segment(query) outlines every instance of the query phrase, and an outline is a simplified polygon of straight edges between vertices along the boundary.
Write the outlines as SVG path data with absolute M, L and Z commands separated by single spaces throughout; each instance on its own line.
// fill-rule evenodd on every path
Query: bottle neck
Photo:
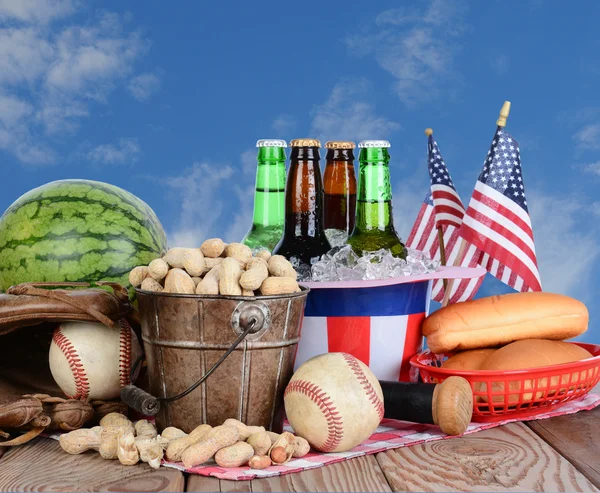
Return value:
M 284 148 L 278 147 L 263 147 L 259 149 L 257 160 L 257 170 L 256 175 L 253 220 L 253 225 L 263 227 L 278 226 L 282 226 L 284 222 L 285 210 L 285 184 L 286 176 L 285 161 L 286 157 Z
M 353 162 L 355 158 L 354 154 L 352 149 L 328 149 L 326 156 L 326 162 L 335 161 L 344 161 Z
M 359 178 L 357 198 L 356 221 L 356 228 L 362 232 L 376 230 L 394 232 L 392 209 L 392 191 L 389 166 L 390 157 L 386 148 L 362 148 L 359 157 Z

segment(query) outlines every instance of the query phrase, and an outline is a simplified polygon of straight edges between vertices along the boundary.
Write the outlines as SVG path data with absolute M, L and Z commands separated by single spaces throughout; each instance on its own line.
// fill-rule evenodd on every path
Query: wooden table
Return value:
M 0 491 L 248 491 L 290 491 L 553 491 L 600 491 L 600 406 L 592 411 L 526 423 L 514 423 L 461 437 L 402 448 L 359 458 L 304 472 L 267 479 L 236 482 L 198 476 L 188 476 L 174 469 L 162 468 L 154 471 L 145 464 L 130 467 L 122 466 L 118 462 L 104 460 L 92 452 L 76 456 L 65 455 L 55 440 L 41 438 L 17 448 L 0 450 Z

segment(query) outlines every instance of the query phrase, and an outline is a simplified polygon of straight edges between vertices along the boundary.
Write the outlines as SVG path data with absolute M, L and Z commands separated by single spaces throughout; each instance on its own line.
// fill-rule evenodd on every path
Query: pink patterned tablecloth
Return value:
M 442 439 L 451 438 L 440 431 L 438 427 L 431 425 L 425 425 L 393 420 L 385 419 L 371 437 L 360 445 L 347 452 L 322 454 L 312 452 L 302 458 L 292 460 L 284 465 L 271 467 L 264 470 L 254 470 L 248 467 L 230 468 L 221 468 L 213 462 L 205 465 L 187 469 L 180 463 L 163 462 L 164 466 L 178 469 L 187 473 L 214 477 L 226 480 L 245 480 L 282 475 L 320 467 L 360 456 L 378 453 L 383 451 Z M 471 423 L 465 434 L 469 434 L 499 426 L 512 422 L 542 419 L 584 411 L 588 411 L 600 405 L 600 395 L 593 393 L 589 393 L 581 399 L 569 402 L 550 412 L 538 415 L 527 420 L 519 419 L 509 419 L 494 423 Z M 286 425 L 286 430 L 292 431 L 291 427 Z

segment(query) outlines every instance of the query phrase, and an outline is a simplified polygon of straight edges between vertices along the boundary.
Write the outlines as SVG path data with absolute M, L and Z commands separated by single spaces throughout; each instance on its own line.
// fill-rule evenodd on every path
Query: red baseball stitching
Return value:
M 284 397 L 293 392 L 298 392 L 306 396 L 319 406 L 327 422 L 328 434 L 326 441 L 319 449 L 323 452 L 329 452 L 339 445 L 343 437 L 343 421 L 336 408 L 329 396 L 316 385 L 307 381 L 301 380 L 295 380 L 288 385 L 284 393 Z
M 351 355 L 343 353 L 343 357 L 348 365 L 355 375 L 365 391 L 370 401 L 375 408 L 381 422 L 384 415 L 384 406 L 383 401 L 379 397 L 359 364 L 357 359 Z
M 60 326 L 53 332 L 53 341 L 62 352 L 66 358 L 73 376 L 75 385 L 75 394 L 66 396 L 72 399 L 87 399 L 90 390 L 88 378 L 84 367 L 74 347 L 71 342 L 62 332 Z
M 126 319 L 121 319 L 119 322 L 121 326 L 120 335 L 119 366 L 119 378 L 121 387 L 123 387 L 130 384 L 131 359 L 132 341 L 130 326 Z

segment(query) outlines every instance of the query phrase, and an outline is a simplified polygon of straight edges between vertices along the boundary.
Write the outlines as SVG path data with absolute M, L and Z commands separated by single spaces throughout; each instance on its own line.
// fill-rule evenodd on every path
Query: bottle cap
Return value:
M 316 139 L 303 138 L 301 139 L 295 139 L 290 142 L 290 146 L 293 147 L 321 147 L 321 145 L 320 141 Z
M 257 147 L 281 147 L 285 148 L 287 147 L 287 143 L 283 140 L 273 139 L 262 139 L 257 141 L 256 146 Z
M 385 140 L 364 140 L 359 143 L 358 147 L 361 148 L 390 148 L 391 146 L 390 142 Z
M 354 149 L 356 146 L 354 142 L 348 141 L 329 141 L 325 143 L 325 148 L 330 149 Z

